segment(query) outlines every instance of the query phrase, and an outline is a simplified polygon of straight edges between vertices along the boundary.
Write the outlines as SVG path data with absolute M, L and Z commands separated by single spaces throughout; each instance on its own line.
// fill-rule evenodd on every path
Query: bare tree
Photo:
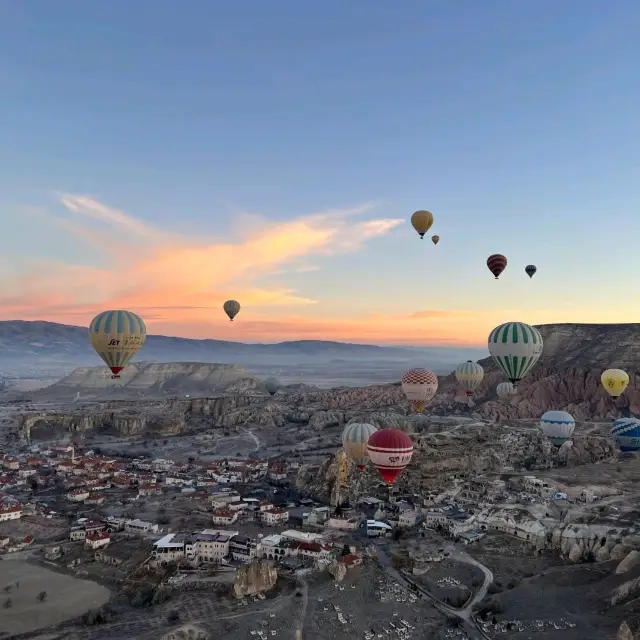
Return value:
M 38 594 L 37 598 L 38 602 L 42 603 L 43 602 L 47 599 L 47 591 L 42 591 Z

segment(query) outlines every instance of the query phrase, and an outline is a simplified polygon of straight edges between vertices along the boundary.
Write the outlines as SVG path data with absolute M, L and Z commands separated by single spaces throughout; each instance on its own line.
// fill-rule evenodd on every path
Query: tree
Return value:
M 40 603 L 44 602 L 47 598 L 47 591 L 42 591 L 38 594 L 37 599 Z
M 178 623 L 180 620 L 180 614 L 177 610 L 173 610 L 168 614 L 168 618 L 167 619 L 169 624 L 173 625 Z
M 6 599 L 3 604 L 4 608 L 11 608 L 13 603 L 12 604 L 12 600 L 10 597 Z

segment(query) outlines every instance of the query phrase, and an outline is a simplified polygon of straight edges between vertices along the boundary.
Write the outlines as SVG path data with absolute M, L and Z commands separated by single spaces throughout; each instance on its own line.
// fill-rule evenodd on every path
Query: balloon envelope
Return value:
M 498 279 L 500 274 L 503 272 L 507 265 L 507 259 L 504 255 L 500 254 L 492 254 L 487 260 L 487 265 L 489 269 L 495 277 L 495 279 Z
M 575 428 L 575 420 L 568 412 L 551 410 L 543 414 L 540 420 L 541 431 L 546 435 L 555 446 L 560 446 L 571 438 Z
M 633 418 L 619 418 L 613 422 L 612 429 L 612 435 L 622 452 L 632 452 L 640 449 L 640 420 Z
M 416 368 L 408 370 L 404 373 L 401 381 L 402 390 L 408 400 L 415 401 L 421 401 L 426 404 L 432 399 L 436 392 L 438 387 L 438 377 L 432 372 L 423 368 Z
M 434 221 L 434 217 L 432 213 L 426 210 L 420 210 L 413 213 L 411 219 L 411 224 L 422 239 L 431 227 Z
M 525 271 L 530 278 L 534 277 L 533 276 L 537 271 L 537 267 L 534 265 L 528 265 L 525 267 Z
M 470 360 L 458 365 L 455 371 L 456 378 L 468 397 L 472 396 L 474 391 L 482 381 L 484 376 L 484 371 L 481 365 Z
M 626 389 L 629 384 L 629 377 L 627 373 L 620 369 L 608 369 L 602 373 L 601 378 L 602 385 L 610 396 L 617 399 Z
M 409 463 L 413 453 L 413 441 L 402 430 L 387 428 L 376 431 L 371 435 L 367 444 L 367 449 L 369 457 L 378 470 L 384 482 L 389 485 L 393 484 Z
M 431 239 L 435 246 L 436 245 L 437 245 L 440 239 L 440 236 L 438 235 L 433 235 Z
M 412 409 L 418 413 L 422 413 L 426 408 L 427 404 L 425 401 L 417 400 L 413 400 L 415 401 L 411 401 Z
M 232 300 L 227 300 L 223 305 L 223 309 L 232 322 L 235 317 L 240 312 L 241 307 L 238 301 Z
M 352 423 L 345 426 L 342 436 L 342 442 L 345 453 L 349 459 L 353 460 L 360 470 L 364 469 L 369 460 L 367 449 L 367 444 L 372 434 L 377 431 L 376 427 L 367 423 Z
M 516 391 L 515 387 L 514 387 L 513 383 L 509 382 L 505 382 L 498 384 L 496 388 L 496 392 L 499 398 L 502 399 L 515 395 Z
M 519 322 L 507 322 L 493 329 L 488 338 L 488 349 L 495 363 L 510 381 L 514 384 L 523 378 L 533 367 L 541 356 L 543 349 L 543 342 L 541 334 L 535 327 Z
M 140 349 L 146 340 L 146 327 L 143 321 L 137 314 L 123 310 L 109 310 L 98 314 L 92 321 L 89 328 L 90 342 L 97 353 L 111 370 L 114 377 L 118 377 L 119 373 Z
M 272 396 L 276 394 L 280 387 L 280 383 L 276 377 L 270 377 L 265 380 L 264 385 L 268 393 Z

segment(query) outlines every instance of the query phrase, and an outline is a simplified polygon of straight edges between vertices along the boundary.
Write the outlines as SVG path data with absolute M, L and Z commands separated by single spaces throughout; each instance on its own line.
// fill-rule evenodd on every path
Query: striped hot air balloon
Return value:
M 567 411 L 558 411 L 552 410 L 544 413 L 540 420 L 541 431 L 547 436 L 553 445 L 560 446 L 570 439 L 575 429 L 575 420 Z
M 352 423 L 345 426 L 342 436 L 342 442 L 345 453 L 349 459 L 353 460 L 360 470 L 364 470 L 369 460 L 369 456 L 367 452 L 367 444 L 371 435 L 377 431 L 376 427 L 367 423 Z
M 89 328 L 89 335 L 92 346 L 110 369 L 112 373 L 112 378 L 119 378 L 120 372 L 143 345 L 146 339 L 146 326 L 142 319 L 133 312 L 122 310 L 109 310 L 98 314 L 92 321 Z
M 409 370 L 404 373 L 401 381 L 402 390 L 408 400 L 422 402 L 426 405 L 433 397 L 437 391 L 438 387 L 438 377 L 432 372 L 423 368 L 415 368 Z
M 455 371 L 455 375 L 458 382 L 464 390 L 467 397 L 471 398 L 475 390 L 483 380 L 484 372 L 482 366 L 475 362 L 469 360 L 458 365 Z
M 515 387 L 514 387 L 513 383 L 509 382 L 503 382 L 497 385 L 496 390 L 497 395 L 500 399 L 504 399 L 511 396 L 515 395 L 516 391 Z
M 392 485 L 410 462 L 413 452 L 413 441 L 404 432 L 398 429 L 386 428 L 377 431 L 370 436 L 367 446 L 368 455 L 374 465 L 378 470 L 385 484 Z
M 488 338 L 488 349 L 496 364 L 514 385 L 526 375 L 533 367 L 541 356 L 543 349 L 543 340 L 541 334 L 535 327 L 519 322 L 507 322 L 493 329 Z
M 633 452 L 640 449 L 640 421 L 636 418 L 619 418 L 613 422 L 612 429 L 612 434 L 613 438 L 620 448 L 621 452 Z
M 507 259 L 504 255 L 500 254 L 492 254 L 487 260 L 487 265 L 489 269 L 495 277 L 497 280 L 502 272 L 503 272 L 507 265 Z

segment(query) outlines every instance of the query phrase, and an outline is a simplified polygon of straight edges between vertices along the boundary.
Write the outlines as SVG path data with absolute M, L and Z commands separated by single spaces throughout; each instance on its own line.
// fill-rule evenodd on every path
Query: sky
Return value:
M 102 309 L 125 308 L 142 315 L 150 333 L 254 342 L 317 339 L 379 344 L 483 346 L 491 329 L 502 322 L 633 322 L 640 316 L 640 299 L 635 295 L 640 196 L 640 75 L 640 4 L 634 0 L 537 0 L 364 1 L 304 3 L 288 0 L 227 2 L 32 0 L 0 5 L 0 319 L 47 320 L 85 326 Z M 432 210 L 440 244 L 420 240 L 408 222 L 416 209 Z M 502 252 L 510 263 L 497 282 L 487 270 L 486 257 Z M 221 304 L 232 297 L 243 307 L 233 324 L 223 314 Z M 523 271 L 531 262 L 539 268 L 532 280 Z

